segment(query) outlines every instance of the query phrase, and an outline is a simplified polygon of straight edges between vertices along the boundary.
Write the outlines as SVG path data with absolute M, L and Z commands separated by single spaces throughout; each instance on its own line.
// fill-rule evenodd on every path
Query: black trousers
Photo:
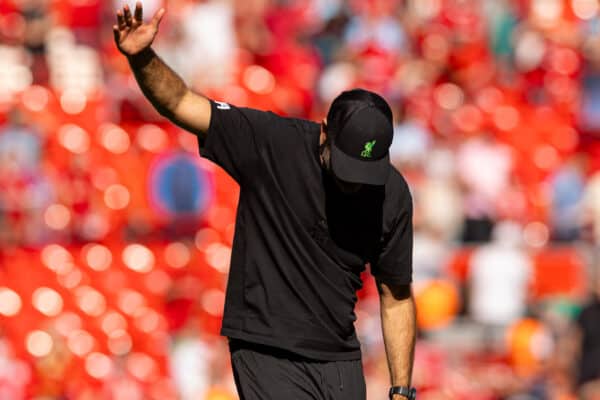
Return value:
M 237 389 L 241 400 L 366 400 L 366 387 L 361 360 L 341 361 L 320 361 L 307 359 L 280 349 L 236 340 L 230 340 L 231 362 Z

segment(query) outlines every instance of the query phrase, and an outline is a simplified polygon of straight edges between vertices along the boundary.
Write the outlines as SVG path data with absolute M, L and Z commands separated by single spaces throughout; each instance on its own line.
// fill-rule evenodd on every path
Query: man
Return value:
M 346 91 L 335 100 L 322 124 L 278 116 L 274 114 L 213 101 L 190 91 L 184 83 L 150 48 L 165 10 L 159 10 L 147 25 L 142 19 L 142 5 L 138 2 L 133 16 L 127 6 L 117 12 L 118 25 L 113 26 L 117 47 L 127 58 L 143 93 L 160 113 L 179 126 L 197 135 L 201 154 L 224 168 L 240 185 L 241 189 L 222 329 L 222 335 L 229 337 L 232 363 L 237 388 L 241 399 L 364 399 L 366 392 L 359 345 L 354 328 L 356 292 L 361 286 L 360 274 L 368 262 L 376 278 L 381 300 L 382 329 L 392 382 L 391 399 L 415 398 L 410 388 L 415 336 L 415 312 L 411 289 L 412 225 L 412 202 L 406 181 L 390 164 L 388 150 L 392 140 L 392 116 L 389 106 L 379 95 L 362 90 Z

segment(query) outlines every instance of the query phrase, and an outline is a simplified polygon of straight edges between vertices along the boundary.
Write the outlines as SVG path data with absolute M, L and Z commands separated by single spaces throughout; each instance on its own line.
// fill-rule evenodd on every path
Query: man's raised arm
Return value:
M 149 23 L 144 23 L 142 4 L 138 0 L 133 17 L 127 4 L 117 12 L 117 25 L 112 26 L 116 44 L 121 53 L 127 57 L 138 84 L 144 94 L 161 115 L 166 117 L 179 126 L 191 132 L 198 134 L 206 133 L 209 127 L 211 114 L 210 102 L 203 96 L 193 93 L 176 73 L 160 59 L 150 47 L 158 31 L 158 27 L 165 12 L 162 8 L 155 14 Z

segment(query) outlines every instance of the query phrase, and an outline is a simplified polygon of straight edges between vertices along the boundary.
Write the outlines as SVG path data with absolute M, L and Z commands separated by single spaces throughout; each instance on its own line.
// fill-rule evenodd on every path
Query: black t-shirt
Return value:
M 364 186 L 355 194 L 342 194 L 321 166 L 319 155 L 320 124 L 300 119 L 284 118 L 273 113 L 231 106 L 225 103 L 212 102 L 212 116 L 206 141 L 200 145 L 200 153 L 226 170 L 240 185 L 240 194 L 221 334 L 229 337 L 277 347 L 317 360 L 348 360 L 360 358 L 360 346 L 354 329 L 356 292 L 362 285 L 360 274 L 368 262 L 375 277 L 391 284 L 410 284 L 412 269 L 412 204 L 408 186 L 400 173 L 393 169 L 385 186 Z

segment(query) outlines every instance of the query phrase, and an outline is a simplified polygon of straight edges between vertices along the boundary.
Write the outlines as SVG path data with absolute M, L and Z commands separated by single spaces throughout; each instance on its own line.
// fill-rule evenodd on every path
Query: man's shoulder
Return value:
M 318 134 L 320 131 L 320 125 L 313 121 L 296 117 L 282 115 L 270 110 L 263 110 L 246 107 L 235 107 L 249 123 L 249 127 L 254 131 L 258 138 L 266 143 L 277 146 L 280 150 L 286 147 L 290 147 L 298 146 L 300 142 L 309 142 L 312 144 L 314 140 L 318 140 Z M 220 103 L 224 105 L 222 110 L 226 110 L 235 108 L 225 103 Z
M 391 196 L 392 200 L 409 199 L 410 201 L 411 195 L 410 188 L 406 180 L 400 171 L 392 165 L 390 174 L 386 183 L 386 198 Z
M 394 167 L 393 166 L 385 186 L 384 211 L 384 215 L 393 219 L 408 212 L 412 212 L 413 204 L 411 192 L 408 184 L 401 172 Z
M 259 115 L 263 115 L 267 117 L 262 119 L 264 123 L 268 124 L 272 127 L 293 129 L 304 132 L 313 132 L 320 129 L 320 126 L 317 122 L 297 117 L 281 115 L 271 110 L 260 110 L 252 108 L 240 107 L 239 109 L 244 113 L 248 115 L 258 114 Z
M 300 131 L 304 133 L 313 133 L 316 131 L 320 130 L 320 126 L 317 122 L 301 118 L 293 117 L 281 117 L 288 121 L 288 123 L 296 127 Z
M 320 125 L 313 121 L 297 117 L 283 116 L 275 113 L 271 111 L 267 111 L 271 116 L 268 129 L 275 131 L 276 133 L 275 137 L 291 143 L 295 142 L 291 136 L 296 136 L 299 140 L 313 142 L 317 138 L 320 131 Z M 279 142 L 276 138 L 275 142 Z

